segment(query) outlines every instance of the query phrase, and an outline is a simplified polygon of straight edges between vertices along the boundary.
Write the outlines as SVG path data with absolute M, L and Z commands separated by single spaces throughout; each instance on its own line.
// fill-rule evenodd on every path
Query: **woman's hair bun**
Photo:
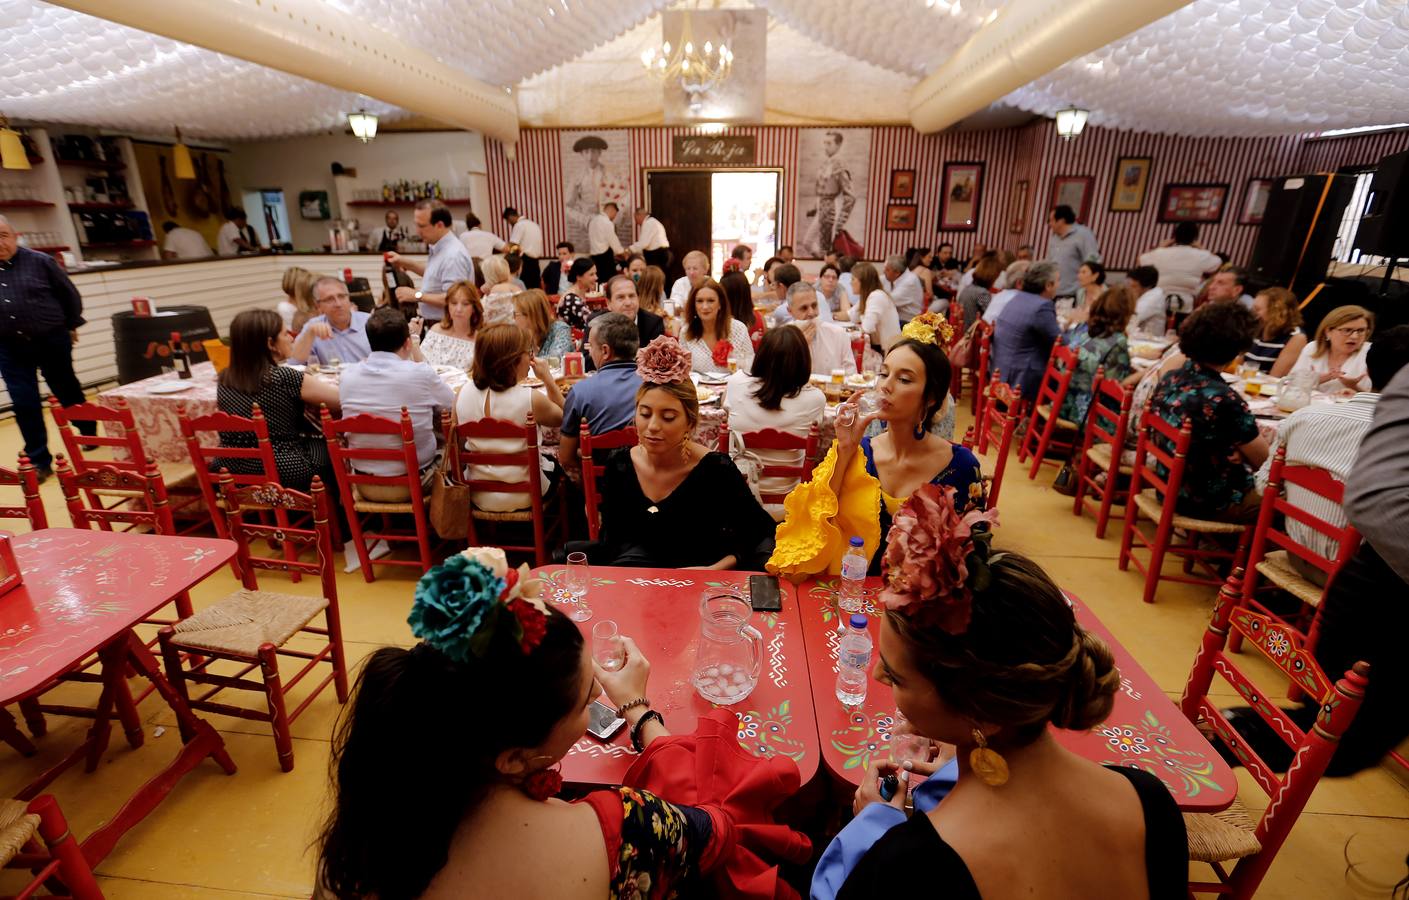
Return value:
M 1050 721 L 1055 727 L 1083 732 L 1104 721 L 1109 714 L 1113 705 L 1115 692 L 1119 689 L 1121 677 L 1110 650 L 1100 638 L 1077 625 L 1079 645 L 1075 659 L 1067 673 L 1064 691 L 1052 711 Z

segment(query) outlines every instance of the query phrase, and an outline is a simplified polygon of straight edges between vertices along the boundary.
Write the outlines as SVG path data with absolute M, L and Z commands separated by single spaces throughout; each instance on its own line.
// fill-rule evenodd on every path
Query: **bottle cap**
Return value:
M 850 546 L 859 548 L 863 546 L 864 542 L 862 538 L 858 536 L 853 536 L 850 540 Z
M 170 340 L 173 342 L 181 342 L 181 336 L 179 332 L 174 331 L 171 333 Z
M 866 629 L 868 622 L 867 617 L 862 614 L 853 614 L 850 618 L 850 624 L 852 628 L 860 630 Z

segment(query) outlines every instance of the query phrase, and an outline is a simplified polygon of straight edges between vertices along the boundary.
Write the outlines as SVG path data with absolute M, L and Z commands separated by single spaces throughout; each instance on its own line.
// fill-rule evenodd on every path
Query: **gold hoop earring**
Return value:
M 980 780 L 992 787 L 1000 787 L 1009 780 L 1009 770 L 1006 760 L 997 752 L 988 747 L 986 738 L 982 731 L 974 727 L 971 732 L 977 745 L 970 753 L 969 760 L 971 769 Z

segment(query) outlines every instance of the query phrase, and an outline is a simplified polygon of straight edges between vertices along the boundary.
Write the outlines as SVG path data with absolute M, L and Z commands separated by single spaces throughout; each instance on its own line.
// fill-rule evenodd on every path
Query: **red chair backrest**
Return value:
M 1358 712 L 1370 672 L 1367 663 L 1359 662 L 1334 685 L 1304 645 L 1304 638 L 1288 625 L 1240 605 L 1242 569 L 1236 569 L 1222 587 L 1180 703 L 1184 715 L 1197 724 L 1202 719 L 1234 753 L 1271 799 L 1254 833 L 1263 851 L 1238 863 L 1228 883 L 1238 885 L 1238 896 L 1250 897 L 1290 831 L 1338 745 L 1338 741 Z M 1270 731 L 1295 751 L 1295 761 L 1283 778 L 1276 775 L 1221 711 L 1226 702 L 1209 696 L 1215 672 L 1252 703 L 1252 708 L 1270 727 Z M 1239 657 L 1226 649 L 1230 632 L 1236 632 L 1320 708 L 1315 727 L 1305 732 L 1270 699 L 1286 691 L 1255 684 L 1239 664 Z
M 1113 468 L 1118 465 L 1118 456 L 1123 444 L 1133 399 L 1132 392 L 1125 389 L 1118 380 L 1104 377 L 1104 366 L 1098 368 L 1088 411 L 1083 452 L 1100 442 L 1112 444 Z
M 789 451 L 801 451 L 803 455 L 801 465 L 761 465 L 758 474 L 760 478 L 795 478 L 800 482 L 808 480 L 811 476 L 820 438 L 819 427 L 814 422 L 806 436 L 800 436 L 774 429 L 763 429 L 758 431 L 741 433 L 741 438 L 745 447 L 750 450 Z M 763 503 L 781 503 L 790 491 L 778 492 L 761 492 L 759 497 Z
M 407 407 L 402 407 L 399 421 L 364 413 L 333 420 L 327 407 L 323 406 L 320 413 L 322 427 L 336 475 L 343 505 L 348 511 L 353 508 L 353 487 L 359 485 L 395 485 L 409 487 L 413 507 L 420 504 L 422 496 L 418 457 L 413 426 Z M 397 475 L 375 475 L 356 470 L 358 461 L 396 462 L 402 469 Z M 390 438 L 395 442 L 393 446 L 352 446 L 352 436 L 381 436 Z
M 1001 381 L 1000 373 L 995 372 L 987 389 L 980 427 L 988 433 L 980 435 L 981 448 L 986 449 L 989 441 L 993 441 L 996 447 L 995 464 L 987 494 L 987 507 L 992 508 L 997 506 L 1009 454 L 1017 425 L 1025 418 L 1025 402 L 1015 388 Z
M 472 491 L 528 495 L 534 518 L 541 520 L 544 514 L 539 456 L 538 428 L 531 409 L 524 424 L 490 418 L 458 423 L 454 429 L 454 439 L 450 444 L 452 477 Z M 471 466 L 508 466 L 525 469 L 525 479 L 515 482 L 466 477 L 465 470 Z M 469 449 L 468 442 L 472 440 L 502 440 L 507 439 L 523 441 L 524 445 L 520 450 L 499 452 Z
M 1151 409 L 1147 408 L 1141 418 L 1140 436 L 1137 443 L 1134 470 L 1131 481 L 1130 496 L 1134 497 L 1147 486 L 1155 488 L 1163 498 L 1166 516 L 1172 516 L 1183 477 L 1187 454 L 1192 438 L 1191 421 L 1185 417 L 1177 430 Z M 1166 471 L 1162 477 L 1156 467 L 1161 465 Z
M 37 473 L 28 457 L 21 453 L 18 458 L 18 469 L 14 470 L 0 468 L 0 486 L 16 486 L 21 488 L 24 504 L 17 506 L 0 506 L 0 518 L 27 519 L 32 530 L 40 530 L 48 527 L 46 511 L 39 493 L 39 485 Z
M 116 398 L 116 409 L 87 402 L 65 407 L 55 397 L 49 397 L 49 408 L 62 439 L 66 452 L 75 471 L 81 473 L 87 470 L 90 465 L 103 465 L 141 474 L 146 471 L 148 459 L 135 425 L 134 417 L 124 398 Z M 126 451 L 129 459 L 88 460 L 84 454 L 84 445 L 92 447 L 106 447 Z M 99 423 L 98 433 L 92 436 L 80 434 L 73 425 L 80 422 Z
M 259 474 L 232 473 L 232 481 L 238 485 L 252 485 L 279 481 L 278 472 L 269 437 L 267 423 L 257 402 L 249 418 L 219 412 L 193 417 L 187 416 L 184 404 L 178 408 L 178 421 L 207 506 L 215 516 L 217 494 L 220 480 L 218 460 L 243 459 L 259 462 Z M 246 433 L 253 436 L 255 447 L 203 446 L 199 439 L 200 434 L 209 432 L 232 433 Z
M 1077 367 L 1077 354 L 1058 341 L 1053 347 L 1041 381 L 1035 405 L 1051 404 L 1052 416 L 1057 416 L 1068 391 L 1069 385 Z
M 988 377 L 991 352 L 991 339 L 994 328 L 981 318 L 978 326 L 979 354 L 977 371 L 981 382 Z
M 237 543 L 237 559 L 244 586 L 251 590 L 259 589 L 254 570 L 261 569 L 320 575 L 323 596 L 331 603 L 336 603 L 336 563 L 333 554 L 332 527 L 327 493 L 320 477 L 315 476 L 308 494 L 286 488 L 277 483 L 243 484 L 223 469 L 218 475 L 229 537 Z M 261 539 L 278 542 L 285 548 L 282 555 L 270 557 L 253 554 L 252 544 Z M 311 514 L 312 527 L 295 527 L 287 523 L 299 513 Z M 301 552 L 311 547 L 316 549 L 316 562 L 299 559 Z M 273 511 L 275 516 L 255 515 L 246 520 L 246 513 Z
M 593 435 L 585 423 L 580 433 L 580 454 L 582 461 L 582 481 L 585 497 L 589 536 L 594 540 L 598 539 L 600 531 L 600 517 L 601 497 L 598 486 L 598 479 L 606 472 L 602 460 L 607 452 L 616 448 L 636 446 L 638 440 L 636 430 L 633 426 Z
M 1359 549 L 1360 535 L 1352 524 L 1336 525 L 1290 500 L 1285 488 L 1292 486 L 1308 491 L 1324 501 L 1323 505 L 1336 509 L 1343 508 L 1345 485 L 1324 468 L 1286 464 L 1286 446 L 1281 446 L 1270 467 L 1268 483 L 1265 489 L 1249 557 L 1249 580 L 1256 578 L 1255 565 L 1267 555 L 1269 543 L 1276 549 L 1283 549 L 1330 576 Z M 1276 527 L 1279 514 L 1284 527 L 1290 521 L 1297 522 L 1334 542 L 1337 548 L 1335 557 L 1329 557 L 1300 542 L 1283 528 Z
M 76 472 L 62 453 L 56 457 L 56 472 L 74 527 L 80 529 L 97 528 L 109 531 L 113 524 L 148 525 L 156 534 L 173 535 L 177 533 L 172 516 L 163 479 L 155 464 L 149 462 L 146 471 L 141 474 L 109 464 L 90 463 L 86 471 Z M 133 492 L 140 495 L 145 505 L 119 504 L 107 509 L 93 497 L 92 492 L 96 490 Z M 85 503 L 84 496 L 89 497 L 91 502 Z

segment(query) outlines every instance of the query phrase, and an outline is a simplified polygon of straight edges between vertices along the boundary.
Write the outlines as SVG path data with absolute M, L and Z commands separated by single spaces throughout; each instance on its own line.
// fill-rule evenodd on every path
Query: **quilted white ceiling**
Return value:
M 1184 9 L 1026 85 L 1003 102 L 1040 115 L 1073 103 L 1092 110 L 1091 122 L 1118 128 L 1196 134 L 1274 134 L 1409 121 L 1409 3 L 1404 0 L 1195 0 Z M 164 133 L 175 123 L 192 136 L 229 139 L 271 137 L 341 128 L 344 112 L 362 105 L 394 120 L 404 111 L 320 84 L 33 0 L 0 0 L 0 112 L 22 119 L 93 124 L 122 130 Z M 331 6 L 383 29 L 490 83 L 518 86 L 525 124 L 597 124 L 659 121 L 660 95 L 623 51 L 654 39 L 665 0 L 322 0 Z M 769 121 L 895 121 L 910 87 L 945 60 L 1010 0 L 884 0 L 860 6 L 853 0 L 753 0 L 770 14 L 767 102 Z

